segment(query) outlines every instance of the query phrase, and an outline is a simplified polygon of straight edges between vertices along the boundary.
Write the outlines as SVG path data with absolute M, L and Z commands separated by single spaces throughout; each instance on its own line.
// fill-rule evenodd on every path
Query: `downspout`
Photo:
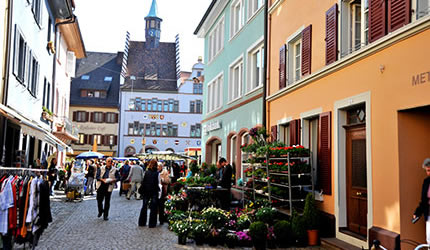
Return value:
M 12 47 L 11 44 L 12 22 L 13 4 L 13 0 L 8 0 L 6 8 L 7 16 L 7 20 L 6 43 L 6 55 L 4 63 L 3 82 L 4 83 L 2 96 L 1 99 L 2 104 L 7 105 L 7 100 L 8 94 L 7 96 L 9 82 L 10 60 Z M 6 148 L 7 123 L 8 119 L 4 117 L 3 126 L 2 151 L 0 162 L 1 166 L 5 164 Z
M 264 51 L 265 49 L 264 58 L 264 68 L 263 95 L 263 105 L 262 124 L 264 128 L 266 127 L 267 123 L 267 118 L 266 111 L 267 107 L 266 103 L 267 87 L 267 79 L 268 51 L 268 4 L 268 0 L 265 0 L 264 13 Z

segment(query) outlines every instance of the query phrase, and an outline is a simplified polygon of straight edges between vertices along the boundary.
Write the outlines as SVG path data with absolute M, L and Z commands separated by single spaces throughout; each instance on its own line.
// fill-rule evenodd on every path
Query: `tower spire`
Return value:
M 158 12 L 157 1 L 155 0 L 153 0 L 151 6 L 150 10 L 147 16 L 148 17 L 158 17 Z

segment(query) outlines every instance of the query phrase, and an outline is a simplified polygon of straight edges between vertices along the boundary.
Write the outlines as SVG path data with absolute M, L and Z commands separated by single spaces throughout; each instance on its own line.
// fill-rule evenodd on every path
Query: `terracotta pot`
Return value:
M 308 240 L 308 245 L 310 246 L 314 246 L 318 245 L 319 241 L 319 231 L 317 230 L 307 230 Z

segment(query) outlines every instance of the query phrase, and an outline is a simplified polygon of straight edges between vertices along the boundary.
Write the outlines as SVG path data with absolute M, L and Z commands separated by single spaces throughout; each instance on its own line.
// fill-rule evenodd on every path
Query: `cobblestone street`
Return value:
M 59 193 L 55 197 L 51 199 L 51 205 L 53 217 L 53 221 L 44 233 L 41 238 L 37 249 L 223 249 L 220 247 L 214 248 L 206 246 L 198 248 L 191 242 L 184 246 L 178 245 L 176 235 L 169 231 L 166 224 L 152 229 L 145 227 L 141 228 L 137 226 L 137 221 L 141 206 L 141 200 L 137 201 L 133 198 L 127 201 L 124 196 L 119 197 L 117 189 L 112 195 L 109 221 L 103 221 L 102 218 L 97 218 L 97 206 L 95 196 L 85 197 L 85 200 L 81 202 L 65 202 L 65 196 Z

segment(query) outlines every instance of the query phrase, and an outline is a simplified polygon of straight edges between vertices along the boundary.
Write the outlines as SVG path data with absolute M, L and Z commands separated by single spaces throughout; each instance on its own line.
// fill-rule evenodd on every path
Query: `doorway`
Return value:
M 366 152 L 366 133 L 365 124 L 359 124 L 346 127 L 346 184 L 347 206 L 347 223 L 346 232 L 364 240 L 367 238 L 367 209 L 368 205 L 367 196 L 367 175 Z

